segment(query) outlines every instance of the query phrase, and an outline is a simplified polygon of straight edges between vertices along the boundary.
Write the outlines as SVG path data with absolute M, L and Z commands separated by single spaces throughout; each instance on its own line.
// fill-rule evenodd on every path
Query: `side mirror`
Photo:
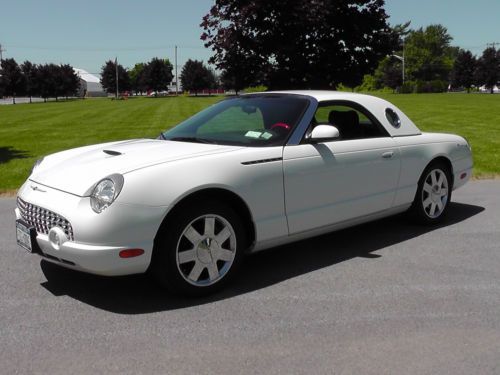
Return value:
M 313 128 L 312 132 L 309 138 L 308 137 L 309 142 L 314 143 L 329 141 L 331 141 L 339 138 L 340 136 L 339 130 L 335 126 L 329 125 L 318 125 Z

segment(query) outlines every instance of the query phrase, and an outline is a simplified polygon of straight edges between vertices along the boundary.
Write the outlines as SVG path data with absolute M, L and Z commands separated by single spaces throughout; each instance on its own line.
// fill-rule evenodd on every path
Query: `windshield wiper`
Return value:
M 167 140 L 173 141 L 190 142 L 198 143 L 211 144 L 216 144 L 216 142 L 214 141 L 209 140 L 201 138 L 195 137 L 175 137 L 166 139 Z
M 156 139 L 166 140 L 166 138 L 163 133 L 162 131 Z

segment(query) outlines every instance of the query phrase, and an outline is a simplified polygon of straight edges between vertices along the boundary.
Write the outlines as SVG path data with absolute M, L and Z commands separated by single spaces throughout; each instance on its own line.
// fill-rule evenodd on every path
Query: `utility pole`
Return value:
M 0 45 L 0 61 L 4 60 L 3 59 L 3 52 L 7 50 L 3 49 L 1 43 Z
M 118 99 L 119 88 L 118 77 L 118 68 L 117 57 L 115 57 L 115 74 L 116 86 L 116 90 L 115 99 Z
M 402 65 L 402 83 L 404 86 L 405 82 L 405 39 L 403 36 L 403 48 Z
M 175 73 L 176 91 L 176 96 L 178 96 L 178 75 L 177 58 L 177 44 L 175 47 Z
M 497 44 L 498 45 L 500 46 L 500 43 L 498 42 L 493 42 L 491 43 L 487 43 L 486 45 L 487 47 L 491 47 L 496 49 Z

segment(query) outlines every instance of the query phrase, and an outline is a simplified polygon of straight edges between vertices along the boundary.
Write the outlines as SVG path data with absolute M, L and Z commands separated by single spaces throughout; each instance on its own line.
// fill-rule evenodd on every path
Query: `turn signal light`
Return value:
M 119 252 L 119 256 L 122 258 L 130 258 L 139 256 L 145 253 L 143 249 L 127 249 Z

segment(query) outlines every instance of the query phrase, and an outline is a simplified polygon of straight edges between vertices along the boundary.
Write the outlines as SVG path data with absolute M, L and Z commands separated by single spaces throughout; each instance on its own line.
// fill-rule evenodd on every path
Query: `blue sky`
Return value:
M 131 67 L 136 62 L 146 61 L 156 56 L 174 59 L 174 46 L 178 45 L 178 62 L 180 66 L 189 58 L 207 60 L 210 55 L 199 38 L 201 31 L 199 24 L 214 0 L 144 0 L 140 1 L 124 0 L 90 0 L 84 1 L 62 0 L 0 0 L 0 42 L 5 50 L 4 57 L 14 57 L 19 63 L 27 59 L 37 63 L 51 62 L 65 63 L 97 73 L 105 60 L 117 57 L 124 66 Z M 479 55 L 489 42 L 500 42 L 500 0 L 386 0 L 386 11 L 390 16 L 389 23 L 394 24 L 411 20 L 413 29 L 438 22 L 447 27 L 454 39 L 453 44 L 470 50 Z

